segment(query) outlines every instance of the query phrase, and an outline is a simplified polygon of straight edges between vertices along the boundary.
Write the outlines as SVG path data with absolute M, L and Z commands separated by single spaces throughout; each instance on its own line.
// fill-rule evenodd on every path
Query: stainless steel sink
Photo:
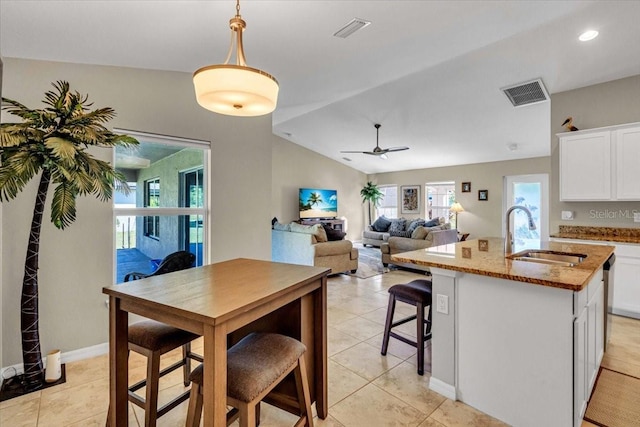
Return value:
M 546 250 L 525 250 L 508 256 L 507 258 L 514 260 L 531 262 L 567 266 L 574 266 L 582 262 L 588 255 L 582 254 L 570 253 Z

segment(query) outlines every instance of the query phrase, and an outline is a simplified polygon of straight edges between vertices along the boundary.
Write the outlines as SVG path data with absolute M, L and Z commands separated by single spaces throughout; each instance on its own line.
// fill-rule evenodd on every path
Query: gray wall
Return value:
M 33 108 L 41 108 L 44 93 L 52 88 L 51 82 L 62 79 L 70 82 L 72 89 L 89 95 L 95 107 L 111 106 L 119 114 L 107 126 L 211 141 L 211 228 L 209 237 L 212 249 L 210 262 L 239 257 L 270 259 L 270 234 L 272 174 L 271 153 L 274 140 L 270 115 L 256 118 L 233 118 L 208 112 L 197 105 L 194 95 L 191 74 L 4 58 L 3 95 Z M 114 251 L 112 205 L 84 197 L 78 200 L 77 220 L 68 230 L 60 231 L 51 226 L 46 212 L 41 236 L 39 277 L 40 291 L 40 327 L 42 350 L 45 354 L 52 349 L 59 348 L 64 352 L 108 342 L 108 315 L 101 287 L 112 284 Z M 18 198 L 3 204 L 1 229 L 2 249 L 2 363 L 6 366 L 21 362 L 19 307 L 23 267 L 36 187 L 33 181 Z M 105 160 L 111 160 L 111 150 L 101 149 L 94 154 Z
M 379 185 L 394 184 L 399 186 L 406 185 L 420 185 L 420 213 L 415 215 L 400 215 L 406 218 L 412 217 L 420 217 L 425 218 L 424 185 L 428 182 L 456 181 L 456 198 L 466 211 L 458 214 L 459 231 L 470 234 L 470 238 L 494 236 L 498 237 L 502 235 L 503 195 L 503 177 L 511 175 L 544 174 L 550 173 L 550 161 L 549 156 L 529 159 L 505 161 L 437 168 L 378 174 L 369 177 Z M 488 191 L 488 201 L 478 201 L 478 193 L 480 189 Z M 461 182 L 471 182 L 471 192 L 461 193 Z
M 627 212 L 640 211 L 640 202 L 559 202 L 559 157 L 557 133 L 567 131 L 561 125 L 568 116 L 573 117 L 573 124 L 581 130 L 627 123 L 640 122 L 640 74 L 636 76 L 551 95 L 551 161 L 552 173 L 550 184 L 551 207 L 550 212 L 550 232 L 556 232 L 559 225 L 591 225 L 613 227 L 638 227 L 640 224 L 633 222 L 633 215 L 619 215 L 620 211 Z M 562 210 L 573 211 L 575 219 L 571 221 L 560 220 Z M 606 212 L 607 211 L 615 213 L 614 217 L 598 218 L 592 211 Z

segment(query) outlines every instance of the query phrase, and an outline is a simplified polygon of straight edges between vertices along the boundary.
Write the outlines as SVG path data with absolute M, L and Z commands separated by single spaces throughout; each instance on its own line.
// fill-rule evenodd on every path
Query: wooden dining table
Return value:
M 226 400 L 227 380 L 226 357 L 228 347 L 253 331 L 281 333 L 300 340 L 308 348 L 305 355 L 311 398 L 315 402 L 318 417 L 324 419 L 328 414 L 327 353 L 327 276 L 331 270 L 326 268 L 287 264 L 248 259 L 236 259 L 102 288 L 109 297 L 110 422 L 112 426 L 128 426 L 128 313 L 133 313 L 177 327 L 203 336 L 204 380 L 204 426 L 226 426 Z

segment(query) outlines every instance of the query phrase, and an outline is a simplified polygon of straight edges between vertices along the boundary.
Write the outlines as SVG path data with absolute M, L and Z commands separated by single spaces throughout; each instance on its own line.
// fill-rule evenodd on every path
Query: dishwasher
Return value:
M 608 258 L 603 267 L 604 302 L 603 306 L 604 310 L 605 327 L 604 328 L 604 351 L 606 352 L 608 344 L 608 341 L 611 335 L 612 317 L 613 294 L 614 290 L 614 282 L 613 280 L 614 276 L 615 253 Z

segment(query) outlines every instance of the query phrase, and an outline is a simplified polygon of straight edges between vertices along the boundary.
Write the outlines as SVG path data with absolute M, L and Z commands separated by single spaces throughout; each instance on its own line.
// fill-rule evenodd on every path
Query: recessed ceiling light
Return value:
M 585 42 L 583 41 L 588 41 L 592 40 L 598 36 L 598 31 L 594 30 L 589 30 L 587 31 L 586 31 L 579 36 L 579 40 Z

